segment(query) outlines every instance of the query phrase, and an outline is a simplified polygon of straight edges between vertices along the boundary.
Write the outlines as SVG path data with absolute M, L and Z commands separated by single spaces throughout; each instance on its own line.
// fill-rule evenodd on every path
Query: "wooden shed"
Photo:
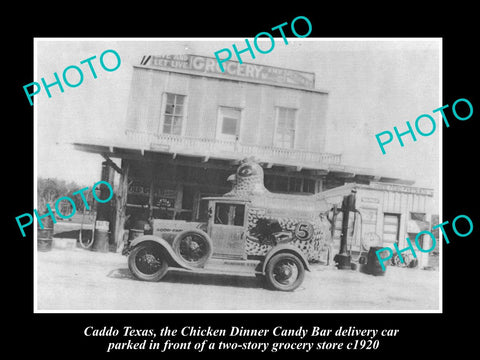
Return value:
M 424 230 L 431 230 L 431 218 L 435 212 L 433 208 L 433 189 L 423 188 L 406 185 L 389 183 L 372 182 L 368 184 L 361 184 L 351 183 L 320 193 L 326 198 L 352 191 L 356 193 L 356 202 L 355 207 L 358 212 L 349 216 L 348 246 L 353 255 L 365 251 L 371 245 L 393 248 L 394 243 L 401 249 L 408 247 L 407 237 L 415 247 L 415 239 L 418 233 Z M 342 213 L 338 214 L 335 222 L 334 249 L 339 247 L 342 224 Z M 429 249 L 431 245 L 431 237 L 423 234 L 419 239 L 419 245 L 424 249 Z M 416 250 L 417 258 L 421 267 L 428 264 L 428 256 Z

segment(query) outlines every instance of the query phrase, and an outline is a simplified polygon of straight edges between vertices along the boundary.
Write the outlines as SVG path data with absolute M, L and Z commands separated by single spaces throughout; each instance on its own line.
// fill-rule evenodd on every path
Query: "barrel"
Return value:
M 94 239 L 92 247 L 92 251 L 101 252 L 109 252 L 109 221 L 96 221 L 94 235 Z
M 38 227 L 37 236 L 37 247 L 38 251 L 49 251 L 52 249 L 53 237 L 53 228 L 48 228 L 40 229 L 40 227 Z
M 369 250 L 367 257 L 367 261 L 366 268 L 367 273 L 377 276 L 381 276 L 385 275 L 386 269 L 386 263 L 384 263 L 385 269 L 384 271 L 377 256 L 376 251 L 377 251 L 383 248 L 382 247 L 378 247 L 372 246 Z
M 52 250 L 53 238 L 53 232 L 54 230 L 53 225 L 53 221 L 50 217 L 46 217 L 41 220 L 42 222 L 43 230 L 38 223 L 37 234 L 37 251 L 48 251 Z

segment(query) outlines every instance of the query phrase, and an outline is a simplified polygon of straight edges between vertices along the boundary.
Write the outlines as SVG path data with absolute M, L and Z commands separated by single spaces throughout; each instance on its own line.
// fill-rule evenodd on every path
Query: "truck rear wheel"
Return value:
M 302 261 L 295 255 L 288 253 L 281 253 L 273 256 L 269 261 L 266 267 L 265 276 L 267 283 L 272 289 L 284 291 L 293 291 L 301 285 L 304 279 L 305 271 Z
M 168 268 L 168 263 L 160 247 L 157 244 L 141 243 L 132 250 L 128 258 L 128 265 L 130 270 L 138 279 L 146 281 L 152 281 L 152 282 L 161 280 L 167 272 Z

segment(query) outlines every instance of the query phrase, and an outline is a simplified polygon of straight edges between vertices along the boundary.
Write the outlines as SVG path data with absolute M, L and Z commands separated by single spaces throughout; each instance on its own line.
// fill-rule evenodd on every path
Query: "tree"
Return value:
M 65 180 L 54 178 L 43 178 L 39 177 L 37 180 L 37 210 L 40 213 L 46 211 L 46 205 L 49 204 L 53 211 L 54 210 L 55 202 L 61 197 L 65 196 L 71 198 L 75 204 L 76 210 L 81 212 L 84 210 L 85 206 L 84 202 L 79 194 L 73 196 L 73 193 L 85 187 L 72 182 L 67 183 Z M 89 205 L 93 203 L 93 196 L 90 188 L 90 190 L 83 193 Z

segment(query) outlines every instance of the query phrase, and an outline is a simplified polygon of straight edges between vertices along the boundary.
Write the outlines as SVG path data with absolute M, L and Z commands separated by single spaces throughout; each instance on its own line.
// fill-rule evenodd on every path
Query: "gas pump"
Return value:
M 335 255 L 334 260 L 338 269 L 347 270 L 351 270 L 351 255 L 347 251 L 348 228 L 350 212 L 356 211 L 355 206 L 355 202 L 356 190 L 352 188 L 352 193 L 344 197 L 342 202 L 342 206 L 340 211 L 343 213 L 342 222 L 342 230 L 340 239 L 340 243 L 339 254 Z M 334 222 L 337 215 L 334 213 Z M 333 229 L 335 226 L 335 222 L 333 223 Z M 338 215 L 338 209 L 337 212 Z
M 366 256 L 362 254 L 362 248 L 366 239 L 363 239 L 362 231 L 359 231 L 356 235 L 361 237 L 360 242 L 360 253 L 357 259 L 352 260 L 351 253 L 351 245 L 349 252 L 348 245 L 348 239 L 349 221 L 350 213 L 354 213 L 355 218 L 353 224 L 354 232 L 355 230 L 355 223 L 359 214 L 360 224 L 362 223 L 361 213 L 356 208 L 356 190 L 353 188 L 351 194 L 344 196 L 341 209 L 339 211 L 335 206 L 334 211 L 332 231 L 332 236 L 333 238 L 335 227 L 335 220 L 337 215 L 341 211 L 343 215 L 342 222 L 342 230 L 340 240 L 340 244 L 339 253 L 334 258 L 337 268 L 343 270 L 358 270 L 364 273 L 375 275 L 384 275 L 385 271 L 381 268 L 375 252 L 382 247 L 372 246 L 371 245 Z

